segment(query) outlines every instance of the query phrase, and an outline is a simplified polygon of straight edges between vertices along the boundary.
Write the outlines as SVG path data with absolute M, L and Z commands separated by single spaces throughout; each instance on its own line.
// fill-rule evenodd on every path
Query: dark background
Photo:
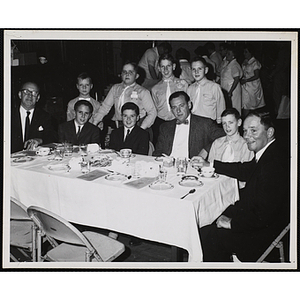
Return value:
M 128 60 L 138 62 L 146 50 L 162 41 L 156 41 L 136 40 L 132 41 L 80 40 L 25 40 L 17 39 L 11 41 L 12 49 L 12 59 L 18 59 L 18 65 L 11 68 L 12 79 L 11 83 L 12 91 L 12 105 L 18 105 L 19 101 L 17 93 L 22 83 L 29 80 L 36 81 L 41 88 L 41 97 L 39 104 L 53 116 L 57 123 L 64 122 L 67 103 L 78 95 L 76 87 L 76 76 L 83 72 L 88 72 L 92 78 L 94 86 L 91 92 L 91 96 L 99 100 L 103 100 L 111 84 L 120 82 L 119 76 L 124 62 Z M 290 80 L 289 76 L 290 72 L 291 57 L 290 42 L 268 41 L 256 41 L 252 43 L 255 49 L 255 56 L 262 65 L 260 75 L 264 91 L 265 100 L 270 111 L 273 112 L 273 82 L 272 73 L 276 66 L 279 50 L 285 49 L 288 72 L 285 81 L 285 94 L 289 93 Z M 194 51 L 199 45 L 203 46 L 207 41 L 197 41 L 182 40 L 178 41 L 168 41 L 172 47 L 172 54 L 175 58 L 175 51 L 182 46 L 190 52 L 191 58 L 195 55 Z M 227 41 L 239 50 L 237 59 L 241 64 L 243 60 L 243 47 L 247 41 Z M 41 65 L 39 57 L 46 57 L 47 63 Z M 213 41 L 216 46 L 216 50 L 219 50 L 219 44 L 226 41 Z

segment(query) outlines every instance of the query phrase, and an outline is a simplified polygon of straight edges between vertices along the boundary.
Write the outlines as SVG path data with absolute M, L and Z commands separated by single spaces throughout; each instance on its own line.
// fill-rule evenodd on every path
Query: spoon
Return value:
M 197 189 L 191 189 L 188 193 L 181 197 L 180 199 L 183 199 L 190 194 L 194 193 L 196 190 Z

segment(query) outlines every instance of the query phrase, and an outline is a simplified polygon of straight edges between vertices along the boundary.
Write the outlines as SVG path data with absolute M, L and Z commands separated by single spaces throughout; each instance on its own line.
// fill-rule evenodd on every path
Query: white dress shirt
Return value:
M 24 109 L 21 105 L 20 107 L 20 114 L 22 130 L 23 141 L 26 142 L 24 141 L 25 135 L 25 126 L 27 114 L 27 111 L 30 111 L 29 120 L 30 118 L 30 125 L 31 123 L 34 111 L 34 108 L 30 110 L 28 110 Z
M 189 123 L 187 125 L 185 124 L 176 125 L 172 149 L 170 156 L 177 158 L 180 157 L 184 157 L 188 158 L 189 156 L 189 139 L 190 123 L 190 119 L 191 115 L 189 115 L 187 119 Z

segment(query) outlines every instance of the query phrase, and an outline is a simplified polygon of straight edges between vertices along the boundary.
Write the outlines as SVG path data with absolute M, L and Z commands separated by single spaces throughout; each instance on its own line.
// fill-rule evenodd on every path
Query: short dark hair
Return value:
M 122 70 L 124 66 L 130 64 L 128 65 L 132 65 L 136 73 L 137 71 L 138 73 L 138 64 L 135 62 L 129 60 L 125 61 L 125 62 L 122 67 Z
M 201 56 L 198 56 L 194 57 L 191 61 L 191 65 L 194 61 L 195 62 L 199 61 L 202 62 L 205 67 L 208 67 L 206 60 L 202 57 Z
M 237 55 L 237 48 L 236 47 L 232 45 L 228 45 L 227 48 L 227 52 L 230 51 L 232 51 L 234 56 L 236 57 Z
M 260 118 L 260 123 L 264 126 L 265 130 L 268 130 L 271 126 L 275 131 L 275 127 L 273 121 L 269 112 L 254 110 L 252 111 L 250 111 L 246 118 L 247 119 L 248 117 L 255 116 L 259 118 Z
M 137 116 L 139 116 L 139 108 L 135 103 L 131 102 L 126 102 L 121 108 L 121 113 L 125 112 L 123 111 L 125 110 L 129 110 L 127 109 L 134 110 Z
M 85 72 L 81 73 L 77 76 L 77 84 L 79 80 L 89 79 L 90 83 L 91 84 L 92 84 L 92 80 L 90 76 Z
M 190 97 L 189 96 L 186 92 L 182 91 L 177 91 L 173 93 L 172 93 L 169 98 L 169 104 L 173 99 L 178 98 L 182 96 L 185 100 L 187 104 L 190 100 Z
M 167 42 L 163 42 L 159 44 L 158 47 L 160 47 L 164 49 L 164 52 L 170 53 L 172 52 L 172 48 L 170 44 Z
M 187 59 L 189 62 L 190 58 L 190 54 L 188 50 L 184 48 L 180 47 L 182 48 L 177 49 L 176 54 L 175 52 L 175 56 L 177 60 L 182 59 Z
M 76 102 L 74 106 L 74 110 L 77 111 L 78 107 L 82 105 L 89 107 L 90 113 L 91 115 L 93 112 L 93 107 L 91 103 L 89 101 L 85 100 L 80 100 Z
M 227 109 L 226 109 L 222 112 L 221 117 L 224 117 L 228 115 L 234 115 L 236 119 L 237 120 L 241 119 L 241 116 L 237 109 L 233 108 L 229 108 Z
M 158 64 L 159 66 L 162 60 L 167 60 L 171 61 L 172 64 L 176 62 L 175 61 L 172 55 L 168 53 L 165 53 L 161 55 L 158 60 Z

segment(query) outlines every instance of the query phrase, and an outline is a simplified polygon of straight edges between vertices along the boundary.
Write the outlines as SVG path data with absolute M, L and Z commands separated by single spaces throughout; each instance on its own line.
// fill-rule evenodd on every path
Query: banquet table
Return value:
M 238 185 L 235 179 L 220 175 L 212 178 L 205 178 L 199 177 L 203 185 L 195 187 L 196 192 L 180 199 L 185 194 L 192 188 L 178 184 L 182 176 L 177 175 L 175 167 L 167 168 L 167 182 L 171 184 L 170 189 L 162 190 L 151 189 L 149 185 L 157 179 L 156 174 L 160 161 L 150 156 L 136 155 L 125 161 L 112 151 L 102 151 L 114 163 L 110 166 L 104 167 L 91 167 L 90 173 L 83 175 L 80 169 L 73 168 L 60 171 L 48 167 L 55 164 L 69 164 L 71 157 L 64 157 L 62 161 L 50 161 L 48 156 L 32 156 L 32 160 L 22 162 L 11 157 L 11 196 L 19 200 L 26 206 L 36 205 L 47 209 L 74 223 L 101 228 L 185 249 L 188 253 L 188 263 L 199 263 L 203 260 L 199 234 L 199 227 L 207 225 L 214 221 L 228 206 L 238 200 Z M 141 174 L 140 179 L 136 178 L 136 166 L 147 166 L 148 170 Z M 111 174 L 120 174 L 130 175 L 122 180 L 109 180 Z M 195 169 L 189 166 L 186 174 L 199 175 Z M 73 157 L 79 157 L 79 153 L 74 153 Z M 144 183 L 136 186 L 135 182 Z

